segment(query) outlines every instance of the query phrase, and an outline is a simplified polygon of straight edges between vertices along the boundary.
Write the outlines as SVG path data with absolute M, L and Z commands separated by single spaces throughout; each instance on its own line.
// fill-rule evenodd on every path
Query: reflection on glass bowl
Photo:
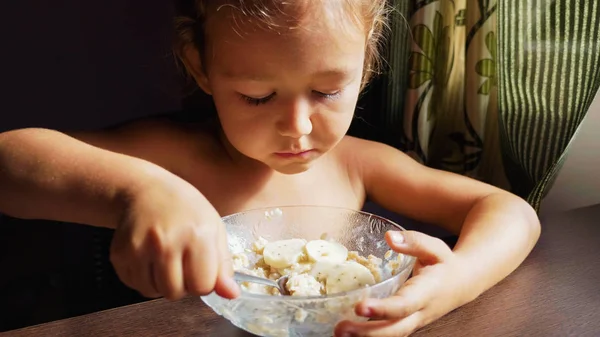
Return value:
M 213 293 L 202 297 L 203 301 L 218 314 L 224 317 L 237 327 L 260 336 L 292 336 L 297 337 L 320 336 L 332 336 L 335 325 L 342 320 L 367 320 L 354 314 L 354 306 L 364 298 L 385 298 L 395 293 L 408 278 L 414 266 L 415 258 L 410 256 L 400 256 L 401 263 L 393 271 L 383 268 L 382 281 L 368 287 L 341 293 L 319 296 L 275 296 L 243 292 L 241 296 L 233 300 L 227 300 Z M 323 234 L 347 247 L 349 251 L 356 251 L 363 256 L 373 255 L 384 260 L 399 260 L 396 253 L 383 257 L 390 249 L 383 237 L 388 230 L 405 230 L 392 221 L 370 213 L 340 208 L 319 206 L 286 206 L 252 210 L 234 214 L 223 218 L 226 225 L 230 249 L 233 254 L 247 252 L 259 236 L 271 241 L 295 238 L 310 240 L 319 239 Z

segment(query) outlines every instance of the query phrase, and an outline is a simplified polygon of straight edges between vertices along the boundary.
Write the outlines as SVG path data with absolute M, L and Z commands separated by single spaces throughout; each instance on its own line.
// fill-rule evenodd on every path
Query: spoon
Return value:
M 268 279 L 239 272 L 235 271 L 234 274 L 234 279 L 239 282 L 248 282 L 261 284 L 277 288 L 281 295 L 290 295 L 289 291 L 287 290 L 286 286 L 285 286 L 288 280 L 288 276 L 283 276 L 279 278 L 275 281 Z

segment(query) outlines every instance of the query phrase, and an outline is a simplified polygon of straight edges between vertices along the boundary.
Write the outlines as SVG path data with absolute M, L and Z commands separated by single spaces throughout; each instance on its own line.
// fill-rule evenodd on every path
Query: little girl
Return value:
M 346 136 L 360 92 L 376 68 L 386 13 L 385 0 L 309 0 L 287 1 L 196 0 L 191 15 L 178 19 L 179 40 L 176 51 L 197 86 L 213 98 L 219 120 L 201 125 L 182 125 L 157 118 L 133 123 L 111 130 L 65 134 L 45 129 L 23 129 L 0 134 L 0 211 L 19 218 L 40 218 L 115 228 L 110 260 L 123 283 L 147 296 L 179 299 L 187 294 L 203 295 L 213 291 L 232 299 L 241 291 L 232 278 L 232 266 L 221 216 L 253 208 L 305 204 L 335 206 L 360 210 L 367 197 L 387 209 L 426 223 L 436 224 L 460 236 L 453 251 L 438 239 L 416 232 L 389 232 L 386 237 L 393 250 L 419 258 L 413 276 L 393 298 L 363 300 L 356 308 L 357 314 L 373 319 L 367 322 L 339 322 L 335 332 L 339 336 L 405 336 L 473 299 L 511 273 L 526 257 L 537 241 L 541 227 L 533 209 L 521 199 L 505 191 L 468 178 L 422 166 L 398 150 L 382 144 Z

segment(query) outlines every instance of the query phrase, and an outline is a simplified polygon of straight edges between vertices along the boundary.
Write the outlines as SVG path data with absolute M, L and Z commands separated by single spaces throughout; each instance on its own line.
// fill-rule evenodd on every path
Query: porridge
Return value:
M 286 287 L 291 296 L 319 296 L 345 292 L 370 286 L 382 281 L 383 268 L 393 275 L 402 263 L 402 254 L 398 255 L 396 259 L 389 260 L 394 253 L 390 250 L 383 257 L 387 262 L 384 267 L 383 259 L 372 255 L 366 257 L 362 256 L 356 251 L 350 251 L 343 245 L 334 241 L 324 238 L 308 241 L 296 238 L 269 242 L 261 237 L 253 243 L 250 250 L 233 255 L 234 269 L 239 272 L 275 280 L 284 275 L 288 276 Z M 274 295 L 280 295 L 277 289 L 264 285 L 248 282 L 242 282 L 242 289 L 252 293 Z

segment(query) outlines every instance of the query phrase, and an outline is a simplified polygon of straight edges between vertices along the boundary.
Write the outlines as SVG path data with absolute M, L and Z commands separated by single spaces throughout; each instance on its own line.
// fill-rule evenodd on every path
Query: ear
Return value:
M 210 87 L 207 75 L 202 64 L 202 59 L 198 50 L 193 44 L 187 44 L 183 49 L 183 62 L 187 70 L 194 78 L 197 84 L 206 94 L 211 95 Z

